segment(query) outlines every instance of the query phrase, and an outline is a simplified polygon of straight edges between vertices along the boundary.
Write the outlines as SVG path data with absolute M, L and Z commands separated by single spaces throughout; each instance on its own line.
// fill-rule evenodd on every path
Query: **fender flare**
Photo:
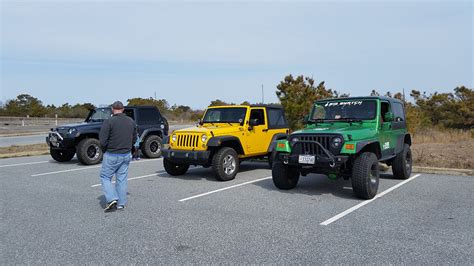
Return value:
M 274 149 L 276 145 L 278 140 L 286 139 L 288 136 L 288 134 L 284 133 L 278 133 L 274 134 L 268 148 L 268 153 L 271 153 Z
M 377 151 L 376 154 L 379 159 L 382 157 L 381 149 L 380 146 L 380 142 L 377 140 L 366 140 L 368 141 L 363 141 L 357 142 L 356 147 L 356 154 L 359 154 L 359 152 L 369 145 L 377 144 L 376 147 L 377 147 Z
M 163 129 L 155 127 L 153 128 L 149 128 L 143 131 L 143 132 L 140 137 L 140 143 L 144 141 L 144 139 L 145 139 L 149 136 L 151 132 L 159 132 L 158 136 L 162 138 L 164 138 L 164 136 Z
M 236 142 L 240 151 L 236 151 L 239 152 L 244 153 L 243 147 L 240 141 L 240 139 L 234 136 L 218 136 L 216 137 L 211 137 L 207 143 L 207 146 L 210 147 L 219 147 L 221 146 L 223 142 Z

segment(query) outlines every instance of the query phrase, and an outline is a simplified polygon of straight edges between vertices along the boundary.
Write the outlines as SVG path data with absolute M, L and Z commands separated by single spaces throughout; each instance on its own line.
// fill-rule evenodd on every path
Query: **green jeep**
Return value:
M 306 119 L 306 127 L 291 134 L 287 140 L 281 140 L 277 142 L 272 171 L 273 182 L 277 188 L 287 190 L 296 187 L 300 175 L 305 176 L 310 173 L 325 174 L 331 179 L 341 177 L 345 179 L 351 178 L 353 190 L 357 197 L 365 199 L 372 199 L 377 193 L 379 182 L 379 162 L 383 162 L 392 167 L 394 176 L 400 179 L 406 179 L 410 177 L 412 168 L 411 137 L 407 131 L 405 111 L 403 103 L 396 99 L 385 97 L 355 97 L 320 100 L 315 102 L 311 113 Z

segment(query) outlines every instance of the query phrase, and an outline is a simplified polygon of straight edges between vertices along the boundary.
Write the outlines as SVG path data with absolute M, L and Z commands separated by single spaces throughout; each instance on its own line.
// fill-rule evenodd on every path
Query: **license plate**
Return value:
M 304 164 L 314 164 L 315 162 L 315 156 L 311 155 L 300 155 L 299 158 L 299 163 Z

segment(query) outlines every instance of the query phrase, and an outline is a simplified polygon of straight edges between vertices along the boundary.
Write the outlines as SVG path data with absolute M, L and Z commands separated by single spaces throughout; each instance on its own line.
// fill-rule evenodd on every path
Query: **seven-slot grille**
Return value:
M 310 142 L 308 141 L 315 141 L 321 144 L 325 149 L 330 150 L 330 146 L 331 140 L 334 136 L 322 135 L 297 135 L 296 137 L 302 142 L 295 144 L 292 151 L 300 154 L 319 155 L 325 155 L 325 154 L 319 145 Z
M 197 148 L 199 143 L 200 135 L 198 134 L 178 134 L 176 144 L 177 148 Z

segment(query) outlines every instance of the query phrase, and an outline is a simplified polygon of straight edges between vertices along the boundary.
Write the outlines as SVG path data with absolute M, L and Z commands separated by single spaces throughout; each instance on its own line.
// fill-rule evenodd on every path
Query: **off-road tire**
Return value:
M 412 170 L 412 155 L 411 150 L 409 145 L 405 143 L 404 146 L 403 150 L 396 156 L 392 164 L 392 169 L 394 177 L 400 179 L 407 179 L 410 177 Z
M 75 154 L 75 150 L 66 150 L 54 149 L 50 149 L 50 154 L 53 159 L 59 162 L 67 162 L 71 160 L 74 156 Z
M 143 154 L 146 158 L 158 158 L 161 156 L 162 152 L 162 140 L 159 136 L 155 135 L 151 135 L 147 137 L 146 137 L 143 143 L 142 144 L 141 150 Z
M 212 168 L 214 173 L 217 180 L 222 181 L 228 181 L 234 179 L 239 170 L 240 165 L 238 155 L 236 151 L 232 148 L 228 147 L 223 147 L 217 151 L 214 155 L 212 159 Z M 226 159 L 230 163 L 227 168 L 224 165 Z M 233 168 L 233 171 L 229 170 Z
M 275 186 L 280 189 L 285 190 L 289 190 L 295 188 L 299 180 L 300 174 L 298 170 L 294 167 L 289 166 L 285 165 L 281 162 L 276 161 L 273 163 L 272 170 L 272 179 Z
M 380 173 L 377 156 L 371 152 L 365 152 L 361 154 L 354 160 L 352 172 L 352 185 L 354 194 L 358 197 L 364 199 L 370 199 L 374 198 L 377 193 L 379 183 L 379 179 Z
M 80 163 L 87 165 L 92 165 L 100 163 L 103 157 L 103 153 L 100 147 L 100 141 L 94 138 L 86 138 L 82 140 L 81 140 L 77 146 L 76 151 L 77 149 L 77 157 Z
M 189 165 L 183 164 L 178 164 L 173 162 L 166 158 L 163 159 L 163 164 L 165 169 L 167 173 L 173 176 L 177 176 L 184 175 L 187 171 L 189 169 Z
M 276 154 L 277 153 L 276 150 L 274 150 L 270 153 L 269 153 L 268 157 L 268 161 L 270 169 L 274 168 L 273 167 L 273 164 L 275 160 Z

